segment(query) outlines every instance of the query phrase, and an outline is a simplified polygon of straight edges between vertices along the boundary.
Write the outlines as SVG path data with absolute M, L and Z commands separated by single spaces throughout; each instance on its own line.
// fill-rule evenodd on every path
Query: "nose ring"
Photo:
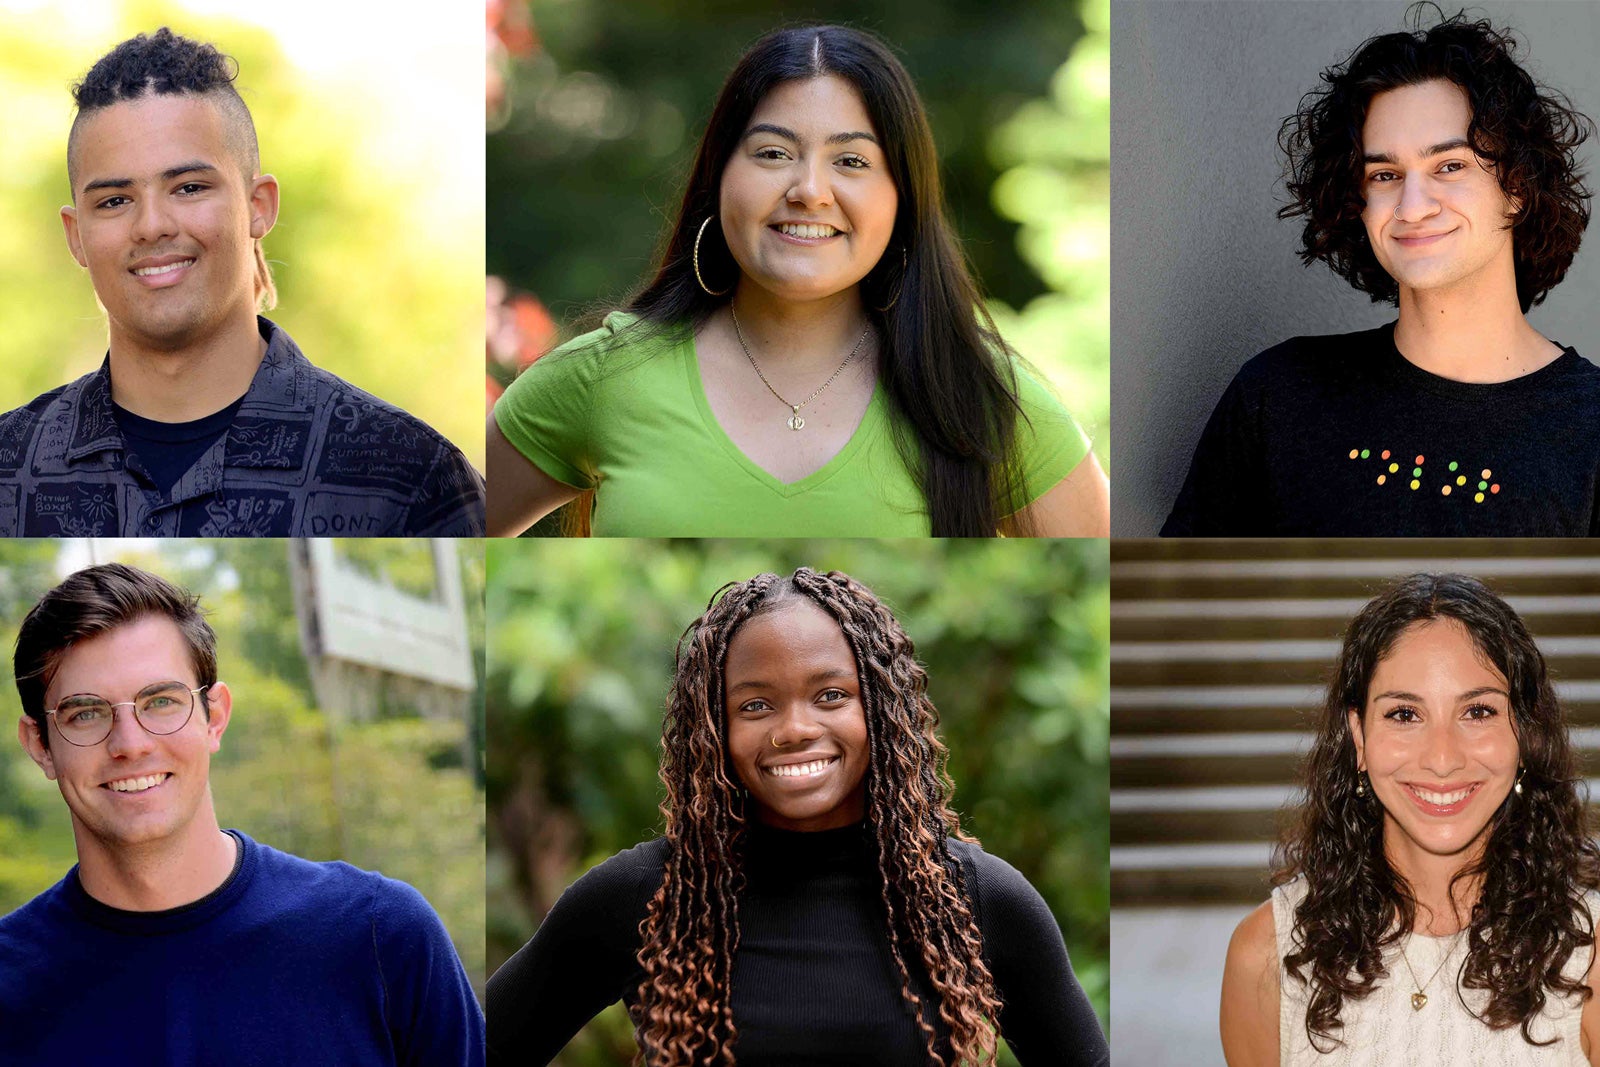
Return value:
M 768 738 L 774 748 L 780 748 L 782 747 L 777 741 L 774 735 Z

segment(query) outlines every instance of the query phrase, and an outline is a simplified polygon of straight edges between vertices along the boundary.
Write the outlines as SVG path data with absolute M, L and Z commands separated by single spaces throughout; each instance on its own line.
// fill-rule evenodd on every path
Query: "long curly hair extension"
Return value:
M 1286 158 L 1290 202 L 1277 212 L 1279 219 L 1304 217 L 1300 257 L 1305 264 L 1320 260 L 1375 302 L 1398 303 L 1398 285 L 1376 259 L 1361 217 L 1364 208 L 1362 132 L 1369 104 L 1381 92 L 1440 79 L 1455 83 L 1466 93 L 1472 114 L 1466 136 L 1474 152 L 1490 163 L 1503 191 L 1519 203 L 1511 216 L 1517 297 L 1525 313 L 1565 277 L 1590 218 L 1589 192 L 1575 151 L 1595 130 L 1594 123 L 1559 92 L 1539 85 L 1516 61 L 1517 41 L 1485 20 L 1470 22 L 1462 12 L 1448 18 L 1432 3 L 1412 6 L 1413 31 L 1376 36 L 1363 43 L 1344 64 L 1323 71 L 1320 87 L 1306 94 L 1280 128 L 1279 144 Z M 1442 21 L 1424 31 L 1421 18 L 1430 7 Z
M 664 724 L 660 774 L 667 791 L 661 807 L 670 851 L 662 884 L 650 903 L 637 958 L 644 972 L 633 1014 L 640 1059 L 650 1067 L 734 1066 L 738 1035 L 731 1013 L 729 977 L 738 943 L 746 825 L 745 796 L 727 757 L 723 672 L 730 641 L 746 621 L 799 597 L 811 601 L 838 623 L 855 657 L 868 736 L 867 821 L 875 840 L 886 928 L 907 1011 L 916 1019 L 927 1044 L 930 1065 L 978 1067 L 996 1062 L 998 1000 L 961 873 L 948 848 L 947 836 L 969 841 L 948 801 L 953 788 L 945 769 L 947 750 L 935 733 L 939 714 L 926 694 L 927 674 L 914 658 L 914 646 L 885 604 L 846 574 L 799 569 L 790 578 L 766 573 L 722 587 L 680 640 Z M 911 951 L 931 980 L 947 1041 L 926 1018 L 925 1006 L 912 987 L 907 957 Z
M 1454 875 L 1450 886 L 1479 884 L 1466 935 L 1468 954 L 1457 975 L 1457 989 L 1487 990 L 1487 1005 L 1478 1017 L 1494 1030 L 1519 1026 L 1524 1040 L 1537 1045 L 1529 1028 L 1551 997 L 1589 996 L 1586 986 L 1561 973 L 1574 952 L 1594 941 L 1593 922 L 1583 902 L 1585 892 L 1600 887 L 1600 851 L 1591 839 L 1564 714 L 1554 694 L 1542 655 L 1516 612 L 1475 578 L 1452 574 L 1417 574 L 1402 580 L 1367 604 L 1349 625 L 1302 774 L 1306 793 L 1296 824 L 1277 848 L 1272 881 L 1276 886 L 1303 877 L 1308 891 L 1295 913 L 1294 950 L 1282 959 L 1287 972 L 1310 991 L 1304 1028 L 1314 1047 L 1326 1052 L 1338 1043 L 1344 1001 L 1366 997 L 1387 974 L 1381 958 L 1413 928 L 1418 905 L 1409 884 L 1389 863 L 1383 844 L 1385 811 L 1372 794 L 1357 795 L 1357 759 L 1348 713 L 1365 711 L 1372 675 L 1403 632 L 1434 620 L 1453 620 L 1464 627 L 1482 657 L 1505 677 L 1522 770 L 1522 794 L 1510 793 L 1490 820 L 1483 852 Z

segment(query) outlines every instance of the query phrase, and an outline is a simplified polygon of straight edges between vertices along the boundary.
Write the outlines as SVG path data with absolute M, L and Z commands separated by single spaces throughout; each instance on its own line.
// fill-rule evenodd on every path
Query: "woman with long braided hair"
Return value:
M 491 978 L 488 990 L 490 1063 L 546 1064 L 593 1015 L 620 997 L 629 1010 L 644 1067 L 775 1067 L 779 1065 L 858 1064 L 876 1067 L 977 1067 L 994 1064 L 1003 1039 L 1026 1067 L 1109 1063 L 1106 1039 L 1071 969 L 1059 929 L 1041 897 L 1016 870 L 961 833 L 925 672 L 915 659 L 912 643 L 887 607 L 848 575 L 800 569 L 789 578 L 767 573 L 723 588 L 681 638 L 662 739 L 665 836 L 623 852 L 590 871 L 563 895 L 530 941 Z
M 1492 1067 L 1600 1064 L 1600 1007 L 1593 964 L 1600 856 L 1587 822 L 1567 725 L 1539 650 L 1515 610 L 1473 577 L 1419 573 L 1373 599 L 1350 623 L 1305 766 L 1305 800 L 1278 853 L 1272 898 L 1243 920 L 1228 950 L 1221 1015 L 1223 1045 L 1230 1067 L 1309 1067 L 1432 1063 Z

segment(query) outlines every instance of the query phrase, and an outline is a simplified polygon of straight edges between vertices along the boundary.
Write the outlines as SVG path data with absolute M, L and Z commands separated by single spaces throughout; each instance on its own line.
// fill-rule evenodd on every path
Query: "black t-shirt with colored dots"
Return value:
M 1478 384 L 1443 379 L 1408 362 L 1394 346 L 1392 324 L 1362 333 L 1291 339 L 1251 359 L 1236 375 L 1206 425 L 1182 489 L 1161 533 L 1171 536 L 1600 536 L 1600 370 L 1569 347 L 1546 367 L 1506 383 Z

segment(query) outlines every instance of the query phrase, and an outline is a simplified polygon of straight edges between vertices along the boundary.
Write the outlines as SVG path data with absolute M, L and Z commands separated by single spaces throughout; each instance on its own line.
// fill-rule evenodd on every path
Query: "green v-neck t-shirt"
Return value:
M 896 446 L 889 400 L 878 385 L 857 428 L 842 449 L 819 469 L 795 482 L 783 483 L 741 453 L 715 418 L 704 391 L 690 330 L 676 328 L 635 339 L 626 335 L 640 325 L 636 316 L 613 312 L 600 329 L 577 338 L 533 363 L 506 391 L 494 408 L 496 423 L 511 445 L 548 476 L 575 489 L 596 489 L 592 529 L 595 536 L 702 537 L 902 537 L 931 535 L 924 496 Z M 1047 388 L 1017 367 L 1019 398 L 1027 420 L 1017 423 L 1023 494 L 1013 511 L 1032 503 L 1068 474 L 1088 453 L 1089 441 L 1064 407 Z

